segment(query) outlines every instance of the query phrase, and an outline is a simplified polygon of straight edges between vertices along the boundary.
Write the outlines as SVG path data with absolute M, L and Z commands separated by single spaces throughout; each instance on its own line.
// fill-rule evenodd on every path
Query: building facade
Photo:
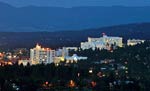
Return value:
M 41 63 L 48 64 L 53 62 L 55 55 L 55 50 L 51 50 L 50 48 L 43 48 L 39 45 L 37 44 L 35 48 L 31 49 L 30 50 L 30 60 L 32 65 L 41 64 Z
M 78 56 L 77 54 L 73 54 L 73 56 L 69 56 L 65 58 L 67 64 L 68 63 L 74 63 L 75 62 L 76 63 L 80 60 L 87 60 L 89 58 L 87 57 Z
M 59 57 L 65 57 L 69 55 L 69 50 L 65 47 L 61 48 L 63 49 L 57 49 L 56 52 L 56 56 Z
M 123 45 L 123 38 L 121 37 L 112 37 L 105 35 L 102 36 L 104 37 L 96 38 L 92 38 L 88 37 L 88 42 L 81 42 L 81 46 L 80 46 L 82 50 L 83 48 L 83 50 L 92 48 L 94 51 L 96 47 L 97 48 L 101 50 L 102 49 L 108 49 L 109 50 L 112 45 L 120 47 L 124 46 Z
M 146 40 L 134 39 L 128 39 L 127 41 L 127 45 L 130 46 L 132 46 L 146 42 L 144 41 Z

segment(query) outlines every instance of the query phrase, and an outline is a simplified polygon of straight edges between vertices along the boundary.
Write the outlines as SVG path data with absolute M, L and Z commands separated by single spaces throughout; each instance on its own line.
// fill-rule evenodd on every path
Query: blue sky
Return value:
M 26 6 L 30 5 L 43 6 L 54 6 L 67 7 L 82 6 L 111 6 L 115 5 L 130 6 L 150 6 L 150 0 L 0 0 L 1 1 L 8 3 L 15 6 Z

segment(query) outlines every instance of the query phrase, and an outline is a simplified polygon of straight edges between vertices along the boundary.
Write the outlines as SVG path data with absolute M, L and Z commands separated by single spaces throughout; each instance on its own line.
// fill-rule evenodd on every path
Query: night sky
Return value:
M 150 0 L 0 0 L 1 1 L 8 3 L 15 6 L 20 6 L 18 7 L 23 6 L 33 5 L 38 6 L 53 6 L 64 7 L 68 7 L 83 6 L 112 6 L 116 5 L 127 6 L 150 6 Z

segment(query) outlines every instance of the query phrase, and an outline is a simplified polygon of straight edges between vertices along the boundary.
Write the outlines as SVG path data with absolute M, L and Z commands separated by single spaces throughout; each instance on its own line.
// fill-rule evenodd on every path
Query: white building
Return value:
M 65 59 L 67 64 L 68 63 L 75 63 L 73 62 L 77 63 L 77 61 L 82 60 L 87 60 L 87 57 L 77 56 L 77 54 L 73 54 L 73 56 L 67 56 Z
M 43 48 L 39 45 L 37 44 L 35 48 L 31 49 L 30 50 L 30 60 L 32 65 L 41 64 L 41 63 L 48 64 L 53 62 L 55 55 L 55 50 L 51 50 L 50 48 Z
M 82 50 L 93 48 L 91 49 L 95 50 L 95 46 L 96 47 L 94 42 L 81 42 L 81 49 L 84 49 Z
M 128 41 L 127 39 L 127 44 L 128 46 L 132 46 L 146 42 L 144 41 L 146 40 L 134 39 L 129 39 Z
M 69 50 L 65 47 L 61 48 L 63 49 L 57 49 L 56 52 L 56 56 L 59 57 L 65 57 L 69 55 Z
M 58 49 L 55 51 L 56 55 L 56 57 L 54 59 L 54 63 L 57 64 L 61 62 L 65 61 L 65 59 L 69 57 L 69 51 L 72 50 L 77 51 L 78 49 L 78 47 L 63 47 L 62 49 Z
M 92 38 L 88 37 L 88 42 L 81 42 L 81 49 L 84 49 L 82 50 L 93 48 L 91 49 L 95 50 L 95 48 L 102 49 L 110 49 L 111 45 L 118 46 L 118 47 L 122 47 L 123 46 L 122 39 L 123 41 L 122 37 L 112 37 L 105 35 L 102 36 L 104 37 L 96 38 Z
M 23 65 L 23 66 L 27 66 L 28 62 L 30 65 L 30 60 L 26 59 L 21 59 L 23 60 L 18 60 L 18 65 L 24 64 Z
M 59 57 L 65 57 L 69 55 L 69 51 L 72 50 L 77 51 L 78 49 L 78 47 L 64 47 L 61 49 L 57 49 L 56 52 L 56 56 Z

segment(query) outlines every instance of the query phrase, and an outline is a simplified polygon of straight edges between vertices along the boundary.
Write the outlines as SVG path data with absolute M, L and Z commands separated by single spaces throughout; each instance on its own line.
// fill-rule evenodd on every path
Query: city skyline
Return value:
M 150 0 L 79 0 L 0 0 L 0 91 L 100 91 L 149 91 L 150 87 L 150 16 Z

